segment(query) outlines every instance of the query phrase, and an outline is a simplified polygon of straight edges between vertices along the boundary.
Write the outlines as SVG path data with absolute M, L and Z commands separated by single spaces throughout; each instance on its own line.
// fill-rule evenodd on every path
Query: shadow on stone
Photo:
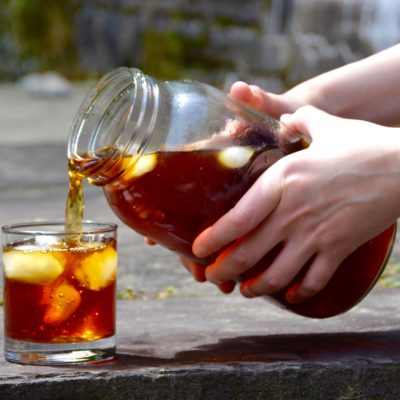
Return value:
M 218 363 L 227 364 L 241 362 L 260 362 L 267 363 L 299 361 L 312 362 L 341 362 L 347 360 L 363 360 L 376 358 L 389 360 L 400 359 L 400 330 L 395 330 L 384 332 L 338 333 L 274 335 L 268 336 L 245 336 L 233 338 L 222 339 L 217 343 L 203 345 L 193 349 L 177 353 L 171 358 L 161 358 L 149 350 L 142 350 L 137 354 L 120 347 L 116 360 L 107 366 L 112 369 L 116 369 L 169 366 L 174 365 L 193 365 L 201 363 Z

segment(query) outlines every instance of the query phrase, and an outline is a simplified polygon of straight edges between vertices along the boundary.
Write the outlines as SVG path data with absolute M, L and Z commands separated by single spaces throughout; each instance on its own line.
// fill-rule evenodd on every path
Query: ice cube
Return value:
M 33 284 L 46 284 L 51 282 L 61 275 L 64 269 L 63 263 L 48 252 L 38 250 L 34 251 L 11 250 L 3 252 L 3 260 L 5 276 L 10 279 L 14 279 L 23 282 Z
M 228 168 L 238 168 L 242 167 L 247 164 L 250 159 L 254 153 L 254 149 L 247 147 L 233 146 L 225 149 L 219 152 L 218 157 L 219 162 Z
M 58 323 L 62 322 L 68 319 L 76 310 L 80 304 L 81 298 L 79 291 L 69 284 L 65 282 L 56 287 L 51 293 L 46 311 L 43 319 L 45 323 L 51 324 Z
M 146 154 L 139 157 L 133 157 L 129 159 L 124 167 L 128 171 L 124 176 L 125 179 L 128 179 L 141 176 L 153 170 L 157 163 L 157 158 L 156 154 Z
M 105 287 L 113 281 L 115 280 L 117 267 L 117 253 L 114 248 L 108 246 L 104 251 L 96 252 L 90 255 L 83 260 L 80 267 L 75 271 L 75 275 L 80 283 L 91 290 L 99 290 Z
M 35 244 L 39 246 L 47 247 L 49 248 L 57 245 L 60 246 L 63 244 L 62 238 L 52 235 L 40 235 L 35 238 Z

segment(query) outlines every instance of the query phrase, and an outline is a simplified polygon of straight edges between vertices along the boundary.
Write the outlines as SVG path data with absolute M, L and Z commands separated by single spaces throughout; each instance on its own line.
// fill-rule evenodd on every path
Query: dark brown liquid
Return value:
M 255 152 L 245 165 L 234 167 L 221 163 L 220 151 L 191 151 L 161 152 L 144 156 L 147 160 L 142 168 L 127 169 L 127 173 L 104 187 L 105 194 L 111 207 L 121 220 L 137 232 L 172 250 L 185 255 L 198 263 L 208 265 L 216 257 L 211 257 L 206 260 L 197 259 L 192 253 L 191 248 L 196 236 L 232 208 L 263 171 L 284 155 L 278 146 L 253 151 Z M 285 297 L 286 289 L 273 296 L 282 305 L 301 315 L 320 318 L 332 316 L 345 311 L 353 306 L 366 294 L 378 277 L 390 252 L 396 227 L 392 226 L 381 234 L 358 249 L 343 262 L 328 285 L 322 292 L 311 299 L 296 305 L 288 303 Z M 280 248 L 276 248 L 259 262 L 246 276 L 246 279 L 269 266 Z M 127 158 L 123 160 L 125 165 L 134 165 L 133 160 Z M 301 279 L 303 272 L 289 287 Z
M 47 343 L 69 343 L 95 340 L 113 336 L 115 332 L 115 271 L 103 271 L 102 263 L 110 262 L 110 258 L 116 257 L 116 245 L 113 239 L 105 243 L 80 243 L 80 247 L 73 247 L 66 243 L 46 249 L 34 248 L 28 250 L 23 246 L 5 247 L 3 251 L 9 263 L 8 268 L 15 271 L 19 266 L 14 263 L 23 258 L 28 262 L 36 263 L 39 257 L 46 256 L 59 261 L 63 267 L 62 273 L 46 282 L 36 276 L 24 276 L 17 272 L 8 276 L 6 267 L 4 287 L 5 313 L 5 332 L 8 337 L 20 340 Z
M 148 155 L 154 163 L 154 169 L 138 177 L 134 176 L 127 180 L 122 177 L 117 181 L 104 187 L 105 194 L 111 207 L 122 221 L 139 233 L 174 251 L 186 255 L 201 264 L 207 264 L 212 259 L 206 260 L 197 259 L 192 253 L 191 246 L 196 236 L 203 230 L 215 222 L 218 218 L 235 205 L 238 200 L 252 184 L 264 169 L 266 164 L 271 163 L 281 156 L 279 149 L 270 149 L 255 152 L 250 161 L 244 166 L 240 168 L 228 168 L 218 161 L 218 151 L 165 152 Z

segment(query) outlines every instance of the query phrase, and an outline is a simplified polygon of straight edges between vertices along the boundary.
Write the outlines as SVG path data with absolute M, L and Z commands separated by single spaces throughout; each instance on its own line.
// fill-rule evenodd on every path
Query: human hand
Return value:
M 279 119 L 282 114 L 287 113 L 292 113 L 297 109 L 303 105 L 310 104 L 310 100 L 307 91 L 298 89 L 292 90 L 280 95 L 266 92 L 259 87 L 254 85 L 250 85 L 241 81 L 233 83 L 229 93 L 231 97 L 259 111 L 261 111 L 269 115 L 274 118 Z
M 239 280 L 241 274 L 248 270 L 279 243 L 284 247 L 268 268 L 250 279 L 243 281 L 239 287 L 245 298 L 272 294 L 286 287 L 309 260 L 310 266 L 301 283 L 287 292 L 287 301 L 299 302 L 319 292 L 326 284 L 344 259 L 362 244 L 375 236 L 396 221 L 400 214 L 400 129 L 384 127 L 365 122 L 334 117 L 312 107 L 302 107 L 295 114 L 282 116 L 283 134 L 290 135 L 297 131 L 310 138 L 311 144 L 309 148 L 282 158 L 265 171 L 234 208 L 198 236 L 193 244 L 193 252 L 198 257 L 203 258 L 229 245 L 205 271 L 205 278 L 218 285 L 228 281 Z
M 181 256 L 180 259 L 182 264 L 192 275 L 197 282 L 206 282 L 207 280 L 205 274 L 205 270 L 204 266 L 199 265 L 187 258 L 188 257 Z M 236 282 L 232 280 L 227 280 L 229 281 L 220 282 L 216 284 L 220 291 L 225 294 L 230 294 L 234 289 L 236 285 Z
M 257 86 L 248 84 L 244 82 L 238 81 L 232 85 L 230 92 L 230 96 L 236 100 L 246 104 L 247 106 L 266 113 L 271 116 L 278 119 L 284 113 L 292 112 L 300 106 L 304 104 L 306 97 L 302 98 L 300 95 L 298 100 L 296 96 L 286 95 L 288 94 L 278 95 L 266 92 Z M 196 281 L 201 282 L 206 281 L 204 270 L 204 266 L 198 265 L 186 257 L 181 257 L 181 261 L 183 265 L 193 276 Z M 227 293 L 232 292 L 235 286 L 235 281 L 229 281 L 227 282 L 222 282 L 217 285 L 222 292 Z M 198 147 L 199 143 L 196 143 L 196 147 Z

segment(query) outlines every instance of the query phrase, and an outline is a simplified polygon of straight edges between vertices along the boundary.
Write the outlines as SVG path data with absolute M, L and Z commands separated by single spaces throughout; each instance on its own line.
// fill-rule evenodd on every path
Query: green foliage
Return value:
M 9 16 L 10 18 L 9 11 L 9 6 L 10 0 L 3 0 L 0 4 L 0 35 L 5 33 L 9 28 Z
M 140 298 L 140 294 L 135 291 L 130 287 L 128 287 L 123 291 L 118 292 L 117 297 L 118 300 L 136 300 Z
M 10 20 L 11 28 L 15 41 L 19 55 L 22 59 L 29 60 L 34 60 L 38 70 L 42 70 L 53 69 L 58 70 L 68 76 L 73 77 L 79 74 L 79 64 L 77 58 L 77 54 L 74 37 L 73 17 L 77 9 L 77 3 L 73 0 L 11 0 L 9 5 L 10 9 Z
M 237 26 L 237 22 L 236 21 L 233 17 L 220 15 L 221 16 L 214 17 L 213 22 L 214 25 L 220 27 L 224 28 L 233 26 Z
M 118 300 L 127 300 L 131 301 L 138 300 L 146 300 L 153 299 L 164 300 L 168 299 L 172 297 L 176 294 L 176 289 L 172 285 L 163 290 L 158 291 L 153 294 L 145 294 L 139 291 L 135 291 L 132 287 L 128 287 L 123 291 L 118 292 L 117 297 Z
M 143 33 L 142 59 L 140 63 L 140 68 L 148 74 L 156 77 L 160 79 L 180 79 L 190 77 L 190 69 L 208 70 L 211 66 L 212 61 L 204 57 L 204 51 L 206 48 L 209 40 L 207 32 L 196 36 L 191 37 L 185 36 L 178 32 L 170 30 L 161 31 L 148 30 Z M 176 14 L 174 18 L 181 18 L 180 14 Z
M 182 76 L 184 68 L 184 44 L 179 34 L 172 31 L 157 32 L 151 31 L 146 31 L 143 36 L 143 56 L 141 64 L 142 70 L 149 74 L 162 79 L 178 79 Z
M 241 18 L 237 21 L 233 14 L 214 13 L 204 13 L 201 7 L 188 8 L 178 7 L 167 11 L 159 6 L 143 9 L 140 3 L 133 5 L 129 2 L 108 2 L 104 0 L 97 0 L 88 3 L 77 0 L 0 0 L 0 71 L 3 75 L 0 79 L 6 77 L 13 79 L 29 71 L 56 70 L 71 79 L 87 78 L 88 73 L 82 70 L 78 56 L 75 20 L 82 10 L 92 12 L 93 21 L 97 21 L 98 15 L 119 14 L 131 16 L 137 14 L 139 18 L 132 18 L 133 23 L 138 23 L 137 34 L 131 39 L 135 44 L 135 51 L 129 51 L 129 42 L 117 43 L 119 62 L 125 65 L 136 65 L 148 74 L 161 79 L 171 79 L 194 78 L 211 75 L 212 71 L 232 70 L 235 66 L 233 62 L 222 57 L 209 49 L 210 33 L 214 29 L 222 31 L 226 28 L 239 26 L 257 31 L 261 30 L 261 23 Z M 262 0 L 262 5 L 266 10 L 270 5 L 271 0 Z M 102 38 L 97 37 L 99 50 L 108 48 L 101 45 Z M 148 13 L 145 24 L 141 22 L 142 13 Z M 97 79 L 99 73 L 94 66 L 94 78 Z M 191 23 L 195 29 L 184 32 Z M 185 0 L 189 3 L 195 3 L 199 0 Z M 111 36 L 118 36 L 119 30 Z
M 11 0 L 2 0 L 0 3 L 0 79 L 7 78 L 16 76 L 21 68 L 21 63 L 17 63 L 18 59 L 14 51 L 14 43 L 13 38 L 11 34 L 10 13 L 10 4 Z M 14 68 L 17 64 L 18 68 Z
M 163 290 L 156 293 L 156 298 L 161 300 L 165 300 L 175 295 L 176 291 L 176 290 L 174 287 L 170 286 Z
M 383 286 L 385 287 L 394 288 L 399 288 L 400 286 L 400 263 L 398 262 L 396 263 L 389 263 L 385 269 L 384 273 L 383 273 L 379 283 Z

